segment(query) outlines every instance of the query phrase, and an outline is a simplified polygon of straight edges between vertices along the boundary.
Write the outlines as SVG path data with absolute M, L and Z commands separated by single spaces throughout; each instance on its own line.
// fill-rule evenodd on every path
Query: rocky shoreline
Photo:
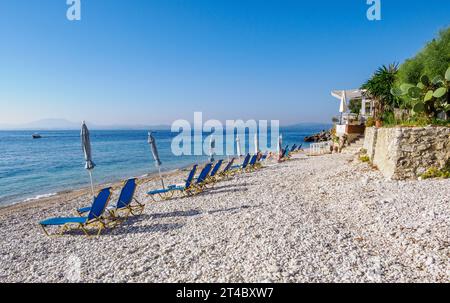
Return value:
M 312 142 L 316 143 L 319 142 L 326 142 L 332 140 L 332 136 L 331 131 L 327 131 L 323 130 L 322 132 L 309 136 L 308 136 L 304 138 L 304 142 Z
M 138 188 L 137 197 L 148 204 L 142 216 L 131 218 L 121 226 L 97 238 L 88 238 L 76 233 L 57 238 L 47 238 L 36 223 L 48 217 L 73 215 L 76 208 L 85 205 L 89 198 L 88 194 L 53 197 L 31 203 L 26 206 L 8 208 L 0 212 L 0 226 L 4 235 L 0 238 L 0 282 L 257 282 L 448 282 L 450 275 L 449 263 L 450 209 L 450 180 L 402 181 L 385 180 L 382 175 L 365 164 L 355 161 L 353 155 L 339 154 L 310 157 L 301 154 L 282 164 L 271 163 L 257 172 L 244 174 L 218 184 L 214 189 L 199 196 L 156 203 L 151 203 L 144 192 L 159 187 L 157 180 L 151 180 Z M 179 183 L 184 177 L 184 171 L 168 177 L 167 182 Z

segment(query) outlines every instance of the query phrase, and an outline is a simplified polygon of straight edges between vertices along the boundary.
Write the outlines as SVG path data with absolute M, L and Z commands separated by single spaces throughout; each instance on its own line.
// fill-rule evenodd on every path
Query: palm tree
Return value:
M 366 95 L 374 100 L 375 105 L 374 119 L 380 122 L 385 111 L 393 111 L 394 108 L 398 106 L 398 98 L 391 94 L 391 88 L 393 88 L 397 77 L 398 69 L 398 63 L 392 63 L 387 66 L 385 65 L 379 67 L 373 75 L 367 82 L 362 85 L 361 89 L 367 90 Z

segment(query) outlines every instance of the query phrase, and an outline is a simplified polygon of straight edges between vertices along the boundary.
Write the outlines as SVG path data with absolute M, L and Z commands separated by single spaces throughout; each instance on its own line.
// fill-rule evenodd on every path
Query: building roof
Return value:
M 345 91 L 346 99 L 355 99 L 362 98 L 362 94 L 367 90 L 353 89 L 349 89 L 351 90 L 335 90 L 331 92 L 331 95 L 336 98 L 340 100 L 341 100 L 343 96 L 343 92 Z

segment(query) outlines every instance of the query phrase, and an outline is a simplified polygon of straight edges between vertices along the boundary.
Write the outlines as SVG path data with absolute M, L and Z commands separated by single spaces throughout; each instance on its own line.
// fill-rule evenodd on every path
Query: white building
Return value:
M 351 141 L 352 137 L 356 137 L 359 135 L 364 134 L 366 119 L 373 116 L 373 101 L 365 98 L 365 90 L 355 89 L 352 90 L 336 90 L 331 92 L 332 96 L 340 100 L 339 109 L 339 122 L 336 123 L 336 133 L 338 136 L 347 135 Z M 359 113 L 351 113 L 348 106 L 350 102 L 361 102 L 361 108 Z

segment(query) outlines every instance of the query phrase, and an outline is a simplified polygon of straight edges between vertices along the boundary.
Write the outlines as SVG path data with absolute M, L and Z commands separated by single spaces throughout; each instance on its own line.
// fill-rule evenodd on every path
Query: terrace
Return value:
M 374 109 L 374 104 L 372 100 L 366 99 L 364 90 L 356 89 L 351 90 L 336 90 L 331 92 L 332 96 L 340 100 L 339 113 L 340 113 L 339 118 L 336 124 L 336 135 L 340 136 L 347 135 L 350 139 L 357 136 L 364 134 L 365 127 L 365 123 L 369 117 L 373 117 Z

